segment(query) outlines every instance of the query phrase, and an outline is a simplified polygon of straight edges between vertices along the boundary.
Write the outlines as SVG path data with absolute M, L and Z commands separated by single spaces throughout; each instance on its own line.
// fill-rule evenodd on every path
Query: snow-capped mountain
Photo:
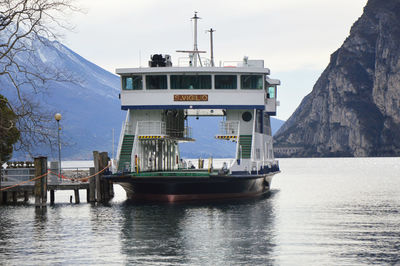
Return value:
M 112 156 L 112 129 L 115 129 L 114 148 L 116 152 L 122 122 L 125 118 L 125 112 L 121 111 L 119 98 L 120 82 L 119 77 L 90 62 L 57 41 L 50 41 L 46 39 L 40 41 L 35 41 L 30 44 L 36 52 L 32 55 L 20 53 L 17 60 L 29 68 L 42 70 L 49 74 L 59 72 L 61 80 L 69 80 L 68 82 L 62 81 L 48 81 L 45 92 L 35 96 L 35 100 L 39 101 L 46 109 L 61 113 L 63 117 L 60 123 L 62 128 L 61 137 L 68 145 L 62 147 L 62 159 L 91 159 L 93 150 L 106 151 Z M 214 135 L 218 129 L 218 119 L 203 117 L 197 121 L 194 119 L 188 122 L 193 126 L 194 136 L 197 140 L 193 145 L 181 145 L 181 155 L 187 157 L 203 157 L 207 156 L 220 157 L 234 156 L 235 149 L 232 143 L 215 139 Z M 0 86 L 8 89 L 0 91 L 0 93 L 8 96 L 13 89 L 8 79 L 0 76 Z M 39 147 L 39 153 L 55 160 L 58 155 L 56 148 L 51 151 L 49 147 Z M 273 133 L 282 124 L 277 120 L 272 119 Z M 216 128 L 204 134 L 205 123 L 209 129 Z M 54 131 L 58 129 L 54 120 Z M 16 154 L 21 158 L 25 156 Z M 19 78 L 23 80 L 24 76 Z
M 39 71 L 47 76 L 57 75 L 60 81 L 49 81 L 45 83 L 43 93 L 38 94 L 28 93 L 30 97 L 34 97 L 34 101 L 40 102 L 44 109 L 50 112 L 58 112 L 62 114 L 62 120 L 60 121 L 62 142 L 66 143 L 62 148 L 62 159 L 90 159 L 93 150 L 112 152 L 112 131 L 114 127 L 116 134 L 116 143 L 124 116 L 124 112 L 120 110 L 120 103 L 118 97 L 120 84 L 119 77 L 86 60 L 59 42 L 43 39 L 31 42 L 30 45 L 36 53 L 19 53 L 16 59 L 19 63 L 34 71 Z M 0 93 L 12 98 L 16 91 L 12 87 L 10 81 L 4 76 L 0 76 L 0 86 L 6 89 L 1 89 Z M 57 157 L 57 151 L 51 151 L 50 147 L 39 147 L 35 154 L 41 154 L 53 158 Z M 22 74 L 17 76 L 20 83 L 26 77 Z M 31 91 L 30 86 L 23 86 L 24 91 Z M 17 152 L 16 157 L 22 158 L 26 157 Z M 54 120 L 54 131 L 58 129 Z

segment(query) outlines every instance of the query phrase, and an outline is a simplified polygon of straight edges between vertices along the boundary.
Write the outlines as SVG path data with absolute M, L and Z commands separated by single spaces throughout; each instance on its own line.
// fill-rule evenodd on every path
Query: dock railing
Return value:
M 68 184 L 72 184 L 78 182 L 82 183 L 86 183 L 89 181 L 83 180 L 81 180 L 90 175 L 90 168 L 86 167 L 63 167 L 65 168 L 61 168 L 61 178 L 57 175 L 58 173 L 58 168 L 53 168 L 55 169 L 50 168 L 50 173 L 48 176 L 48 183 L 49 185 Z
M 10 186 L 26 181 L 33 179 L 35 176 L 35 169 L 33 168 L 4 168 L 6 169 L 1 169 L 1 176 L 0 174 L 1 181 L 0 183 L 2 187 L 6 187 Z M 34 182 L 28 182 L 30 183 L 26 183 L 26 185 L 34 185 Z
M 49 185 L 55 184 L 69 184 L 74 183 L 78 181 L 82 183 L 82 178 L 89 176 L 89 168 L 81 167 L 72 167 L 68 168 L 61 168 L 61 174 L 63 178 L 60 179 L 58 175 L 58 169 L 48 169 L 51 171 L 47 177 Z M 19 184 L 22 182 L 32 180 L 35 176 L 35 168 L 6 168 L 1 170 L 1 187 L 7 187 Z M 26 186 L 34 186 L 35 182 L 28 182 L 23 185 Z

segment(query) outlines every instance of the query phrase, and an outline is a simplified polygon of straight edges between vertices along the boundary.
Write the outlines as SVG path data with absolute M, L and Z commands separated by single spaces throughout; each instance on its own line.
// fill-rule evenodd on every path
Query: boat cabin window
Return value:
M 171 84 L 171 89 L 211 89 L 211 75 L 172 75 L 170 76 Z
M 270 86 L 268 87 L 267 98 L 271 98 L 271 99 L 275 98 L 275 86 Z
M 142 76 L 140 75 L 133 75 L 135 76 L 130 76 L 122 77 L 122 86 L 123 90 L 142 90 Z
M 235 75 L 215 75 L 215 89 L 237 89 L 237 76 Z
M 241 89 L 263 89 L 263 76 L 261 75 L 241 75 Z
M 147 75 L 146 78 L 146 89 L 148 90 L 167 89 L 167 76 L 165 75 Z

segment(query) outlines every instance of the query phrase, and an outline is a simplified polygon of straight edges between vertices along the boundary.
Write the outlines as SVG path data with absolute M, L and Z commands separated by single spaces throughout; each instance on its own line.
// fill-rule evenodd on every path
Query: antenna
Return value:
M 215 29 L 214 31 L 211 27 L 210 30 L 207 31 L 210 32 L 210 46 L 211 62 L 211 66 L 214 67 L 214 62 L 213 47 L 213 32 L 215 32 Z

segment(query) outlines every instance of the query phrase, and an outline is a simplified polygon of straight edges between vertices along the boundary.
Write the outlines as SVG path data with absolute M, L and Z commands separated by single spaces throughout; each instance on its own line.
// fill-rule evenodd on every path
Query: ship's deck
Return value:
M 206 169 L 180 169 L 182 170 L 166 171 L 142 172 L 137 173 L 135 172 L 122 174 L 122 176 L 139 177 L 208 177 L 219 174 L 217 170 L 212 170 L 214 171 L 210 172 Z
M 185 180 L 188 181 L 198 180 L 198 181 L 202 180 L 205 182 L 213 182 L 217 180 L 223 181 L 247 179 L 256 179 L 268 176 L 272 176 L 280 172 L 279 170 L 274 172 L 266 173 L 261 173 L 257 174 L 255 173 L 227 174 L 219 173 L 220 169 L 215 169 L 211 172 L 208 172 L 208 170 L 197 169 L 182 169 L 184 170 L 166 171 L 145 172 L 137 173 L 131 173 L 115 174 L 106 176 L 104 177 L 108 179 L 117 183 L 134 182 L 165 182 L 166 180 L 171 181 L 177 181 L 181 182 Z

